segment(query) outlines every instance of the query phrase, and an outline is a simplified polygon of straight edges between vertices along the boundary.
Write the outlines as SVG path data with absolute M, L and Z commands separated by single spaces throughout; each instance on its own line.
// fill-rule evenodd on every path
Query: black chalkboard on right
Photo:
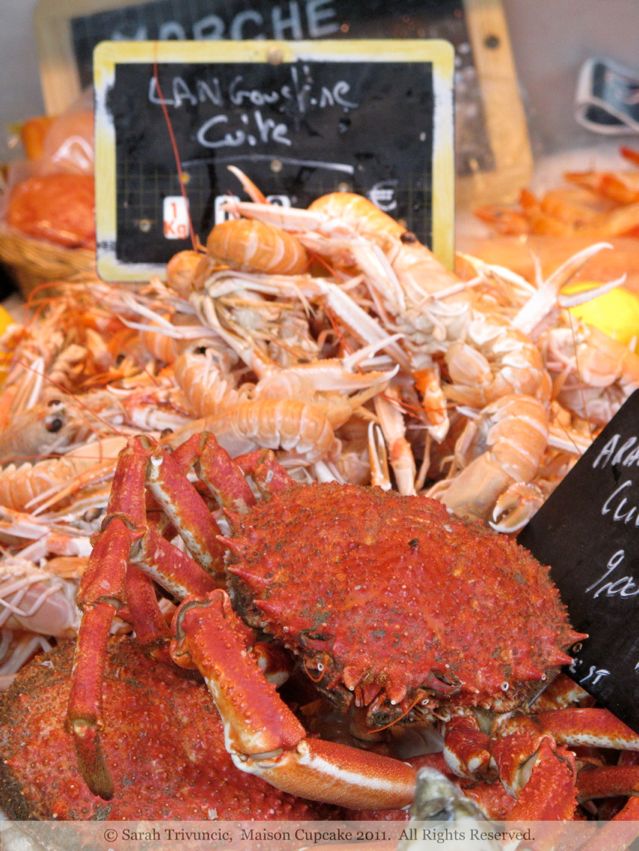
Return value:
M 574 659 L 568 673 L 581 685 L 630 726 L 639 731 L 639 391 L 635 391 L 609 423 L 519 536 L 519 542 L 530 550 L 543 563 L 550 565 L 552 577 L 558 586 L 575 629 L 587 633 L 589 637 L 573 649 Z

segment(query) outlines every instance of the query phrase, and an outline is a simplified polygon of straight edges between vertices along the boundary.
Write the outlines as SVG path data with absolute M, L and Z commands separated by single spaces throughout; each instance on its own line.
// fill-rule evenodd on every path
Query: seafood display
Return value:
M 527 189 L 521 191 L 518 206 L 492 205 L 478 208 L 475 214 L 499 233 L 510 235 L 537 234 L 567 237 L 583 236 L 593 241 L 623 236 L 638 237 L 639 231 L 639 151 L 621 146 L 620 153 L 628 165 L 628 169 L 617 171 L 567 171 L 564 176 L 568 186 L 549 190 L 540 197 Z
M 202 772 L 207 762 L 225 775 L 235 800 L 262 800 L 275 816 L 314 818 L 327 805 L 372 818 L 407 807 L 413 799 L 416 769 L 425 764 L 444 773 L 489 818 L 623 817 L 636 785 L 637 735 L 558 672 L 578 636 L 545 569 L 509 537 L 523 527 L 631 393 L 639 387 L 639 355 L 569 310 L 623 286 L 623 276 L 569 290 L 585 264 L 611 247 L 595 240 L 550 272 L 530 278 L 467 255 L 462 276 L 445 269 L 404 227 L 362 197 L 342 192 L 318 198 L 306 211 L 271 205 L 245 175 L 234 169 L 251 201 L 227 201 L 228 220 L 214 227 L 204 248 L 178 254 L 168 265 L 167 278 L 136 287 L 95 281 L 59 284 L 30 298 L 31 315 L 0 338 L 6 373 L 0 394 L 0 676 L 8 691 L 0 727 L 0 746 L 18 802 L 11 812 L 62 817 L 206 817 L 206 795 L 219 795 Z M 128 702 L 152 716 L 154 682 L 177 706 L 165 749 L 150 741 L 159 774 L 174 741 L 193 764 L 193 783 L 205 790 L 189 804 L 165 786 L 154 794 L 145 773 L 143 718 L 123 720 Z M 35 744 L 48 729 L 64 783 L 50 799 L 11 744 L 17 732 Z M 22 720 L 11 709 L 16 695 L 33 692 L 49 659 L 55 671 L 41 710 L 35 700 Z M 139 751 L 140 810 L 125 789 L 131 779 L 121 754 Z M 182 734 L 180 712 L 188 712 L 215 755 Z M 123 671 L 135 669 L 142 692 L 134 698 Z M 77 636 L 73 675 L 66 638 Z M 550 783 L 558 790 L 551 807 L 546 791 Z M 422 744 L 406 753 L 411 734 Z M 212 704 L 224 719 L 224 739 Z M 175 665 L 200 671 L 182 675 Z
M 573 631 L 547 570 L 508 537 L 456 518 L 438 501 L 354 485 L 294 483 L 266 450 L 231 459 L 211 435 L 202 434 L 170 452 L 135 437 L 120 458 L 104 528 L 97 540 L 77 598 L 84 613 L 77 643 L 67 717 L 81 772 L 93 793 L 109 801 L 115 792 L 103 739 L 102 674 L 112 619 L 125 607 L 139 640 L 157 657 L 200 670 L 225 725 L 225 742 L 237 769 L 264 779 L 282 791 L 355 810 L 400 808 L 413 802 L 416 770 L 409 763 L 354 746 L 310 736 L 278 695 L 269 677 L 283 678 L 279 645 L 283 645 L 316 688 L 349 717 L 361 739 L 398 724 L 439 725 L 449 772 L 478 781 L 485 811 L 514 818 L 572 817 L 575 809 L 578 780 L 574 757 L 563 745 L 583 743 L 639 751 L 639 736 L 603 709 L 545 711 L 534 719 L 525 709 L 540 687 L 571 659 L 564 651 L 583 636 Z M 146 487 L 177 530 L 190 555 L 174 549 L 145 515 Z M 208 506 L 186 476 L 191 464 L 232 527 L 224 537 Z M 169 630 L 151 590 L 153 580 L 179 604 Z M 493 759 L 508 795 L 494 804 Z M 532 787 L 520 767 L 535 755 L 538 766 Z M 554 781 L 560 791 L 551 805 L 543 783 Z M 627 770 L 621 767 L 608 778 L 618 790 Z M 266 498 L 256 500 L 248 479 Z M 224 584 L 229 573 L 230 595 L 215 585 Z M 593 796 L 609 794 L 593 784 Z M 233 556 L 225 565 L 224 550 Z

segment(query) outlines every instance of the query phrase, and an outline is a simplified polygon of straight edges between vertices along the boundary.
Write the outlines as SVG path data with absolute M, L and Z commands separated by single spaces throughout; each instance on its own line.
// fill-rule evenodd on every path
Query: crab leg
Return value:
M 500 783 L 516 801 L 508 811 L 509 820 L 549 820 L 571 817 L 577 800 L 638 794 L 639 788 L 639 764 L 626 764 L 595 766 L 585 765 L 576 775 L 574 755 L 561 745 L 623 749 L 635 758 L 639 747 L 639 736 L 607 710 L 589 707 L 548 710 L 531 716 L 519 715 L 504 716 L 495 726 L 490 744 L 472 716 L 455 718 L 447 724 L 444 752 L 447 764 L 458 777 L 476 777 L 487 764 L 486 756 L 490 757 L 498 772 Z M 482 804 L 491 816 L 503 811 L 504 803 L 493 783 L 481 787 Z M 568 681 L 559 688 L 560 696 L 568 693 Z
M 541 712 L 534 716 L 541 724 L 544 730 L 549 731 L 558 742 L 572 746 L 583 745 L 624 750 L 639 750 L 639 735 L 620 720 L 608 710 L 596 708 L 567 708 L 559 710 Z
M 596 798 L 639 795 L 639 766 L 633 765 L 626 766 L 615 765 L 608 766 L 584 767 L 579 773 L 577 780 L 578 793 L 580 801 Z
M 166 649 L 170 635 L 170 630 L 167 621 L 159 607 L 154 586 L 150 578 L 130 563 L 125 575 L 125 589 L 127 604 L 132 624 L 138 640 L 142 646 L 149 650 L 153 657 L 162 661 L 169 661 Z
M 107 642 L 115 610 L 109 603 L 96 603 L 86 613 L 79 628 L 67 719 L 67 724 L 73 738 L 79 769 L 91 791 L 102 798 L 109 799 L 113 796 L 113 784 L 107 768 L 100 738 L 102 707 L 102 686 Z
M 153 495 L 177 529 L 194 559 L 208 571 L 212 573 L 222 573 L 224 546 L 218 539 L 220 531 L 206 504 L 196 489 L 183 474 L 181 465 L 168 453 L 160 450 L 151 454 L 147 475 L 147 482 Z
M 559 673 L 556 677 L 541 693 L 535 700 L 533 706 L 533 711 L 537 713 L 545 711 L 549 711 L 557 709 L 574 707 L 589 698 L 589 694 L 573 680 L 565 674 Z
M 194 466 L 196 473 L 223 508 L 246 513 L 248 507 L 254 505 L 256 500 L 249 486 L 237 465 L 226 453 L 221 451 L 219 445 L 212 434 L 204 432 L 193 436 L 174 451 L 173 458 L 179 457 L 180 462 L 187 467 Z
M 446 726 L 444 742 L 444 754 L 448 767 L 456 776 L 471 778 L 478 776 L 487 769 L 491 758 L 489 736 L 481 731 L 478 723 L 473 716 L 459 716 L 451 719 Z
M 497 768 L 499 783 L 486 784 L 482 789 L 481 797 L 490 817 L 492 808 L 508 808 L 508 819 L 513 820 L 550 820 L 571 818 L 576 806 L 575 767 L 574 754 L 558 745 L 550 734 L 542 731 L 527 717 L 510 732 L 490 741 L 488 736 L 482 733 L 475 719 L 471 716 L 452 719 L 447 725 L 444 752 L 446 763 L 456 775 L 469 778 L 486 771 L 490 763 Z M 511 797 L 510 807 L 497 786 L 503 787 Z
M 107 799 L 113 796 L 113 787 L 101 747 L 100 732 L 102 725 L 102 686 L 107 644 L 110 628 L 117 609 L 123 605 L 125 580 L 130 549 L 133 542 L 140 533 L 138 528 L 145 520 L 145 498 L 144 481 L 147 463 L 147 452 L 141 440 L 133 439 L 121 457 L 115 476 L 106 519 L 106 527 L 96 542 L 80 586 L 78 602 L 84 613 L 77 640 L 67 716 L 67 724 L 73 738 L 80 770 L 92 792 Z
M 134 542 L 131 550 L 130 561 L 172 595 L 181 600 L 191 596 L 203 596 L 218 586 L 218 581 L 204 570 L 198 563 L 161 536 L 155 528 L 150 527 L 143 536 Z
M 292 480 L 286 471 L 277 461 L 272 450 L 258 449 L 241 455 L 234 459 L 234 463 L 239 467 L 243 474 L 252 476 L 261 491 L 266 494 L 272 494 L 284 491 L 291 487 Z
M 281 790 L 303 797 L 352 808 L 403 807 L 412 801 L 415 785 L 415 769 L 406 763 L 343 745 L 307 738 L 303 727 L 278 696 L 273 685 L 265 680 L 253 655 L 246 650 L 252 633 L 234 613 L 225 592 L 216 589 L 204 601 L 187 601 L 178 609 L 174 623 L 177 638 L 172 645 L 173 660 L 182 665 L 194 664 L 201 672 L 210 690 L 224 724 L 227 747 L 237 768 L 260 777 Z
M 525 778 L 530 771 L 529 779 L 520 788 L 516 802 L 508 814 L 508 819 L 514 821 L 534 820 L 547 821 L 572 818 L 576 807 L 575 768 L 575 758 L 573 753 L 556 745 L 551 736 L 540 736 L 536 749 L 516 771 L 520 778 Z M 522 781 L 518 779 L 517 786 Z
M 540 712 L 531 716 L 512 716 L 499 725 L 500 730 L 508 732 L 530 728 L 531 723 L 545 733 L 551 734 L 557 742 L 571 746 L 578 746 L 582 745 L 635 751 L 639 750 L 639 735 L 606 709 L 586 707 L 588 708 L 565 708 Z

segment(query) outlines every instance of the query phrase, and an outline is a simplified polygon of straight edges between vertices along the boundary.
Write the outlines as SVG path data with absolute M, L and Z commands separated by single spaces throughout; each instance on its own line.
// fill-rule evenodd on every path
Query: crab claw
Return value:
M 516 821 L 538 820 L 547 821 L 572 819 L 576 807 L 575 758 L 572 752 L 557 746 L 550 736 L 542 736 L 539 747 L 531 757 L 532 768 L 526 765 L 526 775 L 530 769 L 530 776 L 519 794 L 517 801 L 508 815 L 509 820 Z
M 113 786 L 101 743 L 102 719 L 102 684 L 109 631 L 116 612 L 122 606 L 127 566 L 131 546 L 142 534 L 140 526 L 144 518 L 144 475 L 147 462 L 147 450 L 144 442 L 137 438 L 132 440 L 121 456 L 115 476 L 105 524 L 95 544 L 78 592 L 78 603 L 84 613 L 78 635 L 66 722 L 73 739 L 80 771 L 91 791 L 105 799 L 113 797 Z
M 496 531 L 503 533 L 513 533 L 523 528 L 541 506 L 546 498 L 538 486 L 530 483 L 516 482 L 509 486 L 497 499 L 493 511 L 490 526 Z
M 444 745 L 444 753 L 447 765 L 451 768 L 455 775 L 468 778 L 478 776 L 487 769 L 491 756 L 489 746 L 489 736 L 481 731 L 475 718 L 471 716 L 465 717 L 461 716 L 452 718 L 447 724 Z
M 274 686 L 265 679 L 249 644 L 252 640 L 251 632 L 234 613 L 227 595 L 223 590 L 215 590 L 202 601 L 185 601 L 176 612 L 174 624 L 177 637 L 172 644 L 172 656 L 178 664 L 192 663 L 200 670 L 209 688 L 225 726 L 227 747 L 237 768 L 260 777 L 280 789 L 302 797 L 357 809 L 402 807 L 412 802 L 415 785 L 415 769 L 408 764 L 369 752 L 317 739 L 308 739 L 302 726 L 277 694 Z

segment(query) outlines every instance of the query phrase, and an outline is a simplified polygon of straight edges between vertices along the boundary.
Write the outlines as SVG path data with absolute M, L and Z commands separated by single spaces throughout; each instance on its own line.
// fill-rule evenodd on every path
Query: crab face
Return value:
M 467 706 L 505 711 L 516 706 L 555 668 L 570 661 L 564 651 L 580 637 L 570 629 L 564 606 L 546 568 L 512 540 L 456 518 L 440 503 L 424 497 L 407 497 L 366 487 L 325 484 L 288 487 L 254 506 L 247 514 L 232 516 L 235 533 L 230 545 L 237 562 L 229 566 L 236 606 L 248 623 L 274 636 L 299 657 L 306 671 L 325 693 L 343 706 L 366 707 L 367 723 L 376 728 L 408 714 L 440 718 Z

